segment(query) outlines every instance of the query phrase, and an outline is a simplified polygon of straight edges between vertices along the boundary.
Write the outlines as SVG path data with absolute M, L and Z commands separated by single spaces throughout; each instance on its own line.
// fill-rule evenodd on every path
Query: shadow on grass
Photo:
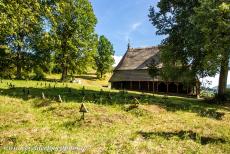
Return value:
M 209 137 L 201 136 L 197 133 L 192 131 L 188 131 L 180 130 L 182 131 L 174 132 L 145 132 L 141 131 L 136 133 L 140 135 L 145 139 L 150 139 L 154 137 L 155 136 L 159 136 L 164 138 L 168 140 L 171 138 L 176 137 L 177 137 L 181 140 L 192 140 L 203 145 L 209 144 L 222 143 L 224 144 L 228 142 L 222 138 L 214 137 Z
M 91 74 L 91 76 L 87 75 L 78 75 L 80 76 L 75 76 L 75 78 L 78 78 L 88 80 L 95 80 L 93 81 L 97 80 L 97 77 L 96 76 L 92 76 Z
M 50 101 L 41 101 L 37 104 L 35 104 L 36 107 L 40 107 L 47 106 L 53 101 L 58 101 L 58 95 L 60 95 L 63 101 L 68 103 L 69 102 L 74 102 L 78 103 L 87 102 L 91 103 L 109 105 L 118 104 L 122 105 L 127 104 L 135 104 L 135 98 L 138 99 L 141 104 L 154 104 L 159 106 L 167 110 L 172 112 L 179 111 L 184 111 L 196 113 L 200 116 L 205 117 L 213 118 L 219 120 L 221 120 L 224 116 L 224 112 L 219 112 L 216 110 L 224 108 L 222 106 L 206 104 L 201 101 L 193 99 L 187 98 L 174 98 L 164 97 L 149 95 L 134 93 L 130 93 L 123 91 L 117 92 L 89 90 L 87 89 L 76 89 L 64 87 L 48 88 L 49 87 L 39 88 L 32 88 L 26 89 L 22 87 L 17 87 L 9 89 L 0 89 L 2 95 L 13 97 L 21 98 L 25 100 L 36 98 L 42 98 L 42 94 L 44 92 L 46 99 Z

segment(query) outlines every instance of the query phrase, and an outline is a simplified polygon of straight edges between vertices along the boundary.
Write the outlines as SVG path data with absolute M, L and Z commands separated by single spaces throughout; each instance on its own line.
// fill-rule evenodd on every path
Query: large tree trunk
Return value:
M 103 78 L 103 74 L 104 73 L 100 72 L 100 78 Z
M 61 80 L 64 81 L 65 81 L 67 77 L 67 73 L 68 69 L 65 65 L 62 70 L 62 76 Z
M 197 99 L 200 99 L 200 86 L 201 84 L 198 78 L 196 80 L 196 91 Z
M 21 56 L 20 51 L 21 53 L 21 48 L 19 45 L 18 48 L 16 59 L 16 77 L 17 79 L 21 79 L 22 77 L 22 71 L 21 60 Z
M 223 59 L 222 59 L 220 71 L 219 84 L 218 90 L 218 94 L 219 96 L 223 96 L 226 92 L 227 82 L 228 72 L 229 56 L 228 54 L 226 57 L 225 55 Z
M 16 74 L 17 72 L 16 77 L 17 79 L 21 79 L 22 78 L 21 71 L 22 73 L 22 68 L 20 64 L 16 64 L 18 65 L 16 67 L 17 71 Z

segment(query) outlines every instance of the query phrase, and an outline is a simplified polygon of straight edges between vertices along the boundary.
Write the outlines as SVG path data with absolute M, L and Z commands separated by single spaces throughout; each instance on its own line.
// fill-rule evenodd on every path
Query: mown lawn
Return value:
M 66 84 L 51 82 L 23 81 L 14 81 L 4 80 L 0 85 L 0 153 L 35 153 L 35 151 L 12 151 L 3 149 L 10 146 L 18 147 L 29 146 L 33 147 L 38 146 L 72 146 L 82 148 L 84 153 L 170 153 L 230 153 L 230 104 L 222 105 L 207 104 L 203 101 L 190 98 L 172 97 L 168 97 L 157 95 L 110 90 L 106 88 L 102 89 L 97 86 L 92 86 L 88 85 L 84 87 L 77 84 Z M 83 101 L 90 112 L 86 114 L 85 121 L 80 120 L 81 114 L 78 109 Z M 64 102 L 59 104 L 57 97 L 60 94 Z M 79 153 L 82 151 L 64 151 L 64 153 Z M 63 153 L 60 151 L 46 151 L 50 153 Z M 41 99 L 42 91 L 45 95 L 46 99 Z M 134 105 L 137 101 L 141 103 L 138 106 Z M 11 82 L 15 87 L 9 88 Z

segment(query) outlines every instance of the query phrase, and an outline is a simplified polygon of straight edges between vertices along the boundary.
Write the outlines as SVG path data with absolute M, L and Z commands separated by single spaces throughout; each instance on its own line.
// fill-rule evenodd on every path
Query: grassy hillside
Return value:
M 73 146 L 83 148 L 84 153 L 230 153 L 230 105 L 215 105 L 207 104 L 202 101 L 189 98 L 171 97 L 131 92 L 121 92 L 104 88 L 97 85 L 104 85 L 106 82 L 94 80 L 95 84 L 87 84 L 83 83 L 85 86 L 77 84 L 66 84 L 51 82 L 21 81 L 12 81 L 4 80 L 0 85 L 0 153 L 23 153 L 23 151 L 15 151 L 3 150 L 8 146 L 14 146 L 18 147 L 27 146 Z M 85 121 L 80 120 L 81 114 L 78 109 L 83 101 L 90 112 L 86 114 Z M 57 97 L 60 94 L 64 102 L 59 104 Z M 42 91 L 45 95 L 46 99 L 41 99 Z M 13 88 L 9 88 L 9 83 L 14 84 Z M 140 105 L 133 105 L 140 101 Z M 52 153 L 57 153 L 57 151 L 49 151 Z M 71 153 L 71 151 L 65 151 L 65 153 Z M 26 151 L 29 153 L 35 153 L 31 151 Z

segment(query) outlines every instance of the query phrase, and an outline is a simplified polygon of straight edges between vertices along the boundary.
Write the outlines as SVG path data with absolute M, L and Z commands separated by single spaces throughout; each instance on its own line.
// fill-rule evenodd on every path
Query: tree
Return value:
M 41 26 L 40 17 L 40 4 L 38 0 L 17 1 L 15 0 L 9 1 L 5 0 L 1 0 L 0 5 L 1 11 L 0 20 L 1 36 L 0 41 L 1 39 L 1 45 L 6 46 L 8 51 L 11 55 L 11 58 L 12 62 L 16 67 L 16 77 L 20 79 L 22 78 L 22 71 L 30 71 L 32 67 L 31 54 L 31 38 L 34 32 Z
M 201 4 L 200 6 L 195 8 L 195 14 L 193 15 L 192 20 L 195 26 L 200 29 L 205 37 L 205 42 L 204 47 L 208 52 L 208 58 L 215 59 L 218 66 L 219 64 L 218 69 L 220 73 L 219 83 L 218 94 L 222 97 L 226 92 L 227 85 L 228 67 L 230 55 L 230 5 L 229 1 L 225 0 L 224 1 L 212 0 L 214 1 L 206 0 L 201 0 Z
M 41 80 L 45 78 L 44 72 L 51 72 L 51 68 L 52 56 L 54 47 L 52 45 L 54 44 L 54 40 L 53 40 L 48 32 L 40 31 L 39 33 L 35 34 L 35 35 L 32 40 L 32 54 L 33 66 L 33 70 L 35 74 L 34 79 L 39 80 Z
M 112 66 L 114 63 L 114 59 L 113 57 L 114 53 L 113 46 L 109 40 L 104 36 L 100 36 L 98 46 L 97 52 L 95 56 L 95 59 L 97 71 L 97 76 L 101 78 L 103 77 L 103 75 L 111 71 L 112 70 Z
M 14 68 L 12 64 L 13 64 L 10 51 L 6 49 L 8 48 L 5 46 L 0 46 L 0 78 L 9 78 L 11 79 L 14 73 Z
M 191 18 L 196 15 L 195 8 L 200 8 L 201 4 L 199 0 L 172 1 L 170 0 L 161 0 L 158 4 L 159 11 L 157 13 L 153 7 L 150 8 L 150 12 L 149 16 L 152 23 L 158 29 L 157 34 L 160 35 L 165 35 L 167 36 L 165 40 L 163 40 L 161 48 L 161 58 L 164 64 L 165 70 L 172 70 L 169 68 L 176 68 L 180 72 L 184 73 L 177 73 L 177 78 L 183 78 L 187 80 L 193 81 L 193 79 L 196 79 L 196 84 L 198 88 L 199 86 L 199 78 L 207 76 L 212 76 L 216 74 L 218 70 L 219 63 L 208 50 L 205 49 L 206 37 L 202 30 L 198 27 L 192 22 Z M 196 89 L 199 95 L 199 88 Z
M 55 1 L 50 7 L 52 11 L 49 18 L 52 23 L 51 32 L 52 37 L 54 37 L 55 41 L 54 49 L 55 55 L 55 62 L 62 70 L 62 81 L 66 81 L 69 71 L 72 75 L 77 72 L 81 72 L 85 70 L 92 59 L 96 49 L 96 38 L 94 33 L 94 29 L 97 22 L 97 20 L 95 16 L 91 5 L 88 0 L 61 0 L 59 1 Z

